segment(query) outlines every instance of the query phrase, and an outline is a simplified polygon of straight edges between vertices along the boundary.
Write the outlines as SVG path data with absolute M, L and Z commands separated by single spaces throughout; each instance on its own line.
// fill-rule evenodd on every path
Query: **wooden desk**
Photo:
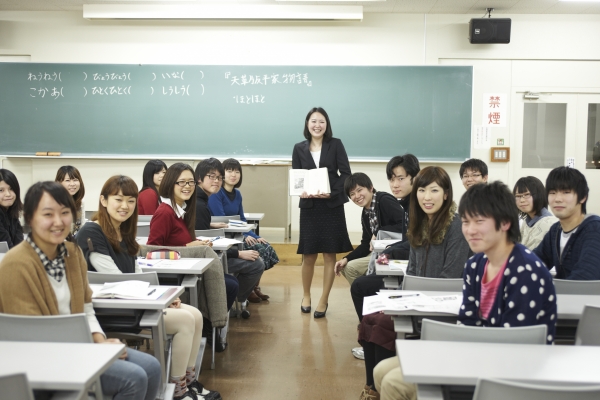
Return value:
M 93 306 L 97 309 L 105 308 L 110 309 L 124 309 L 147 310 L 142 318 L 141 326 L 151 326 L 152 335 L 154 346 L 154 355 L 160 361 L 162 376 L 160 393 L 165 392 L 165 384 L 167 380 L 166 372 L 165 351 L 165 346 L 166 334 L 164 324 L 164 309 L 168 307 L 185 289 L 181 286 L 173 286 L 162 295 L 159 299 L 153 300 L 136 300 L 114 299 L 92 299 Z M 150 289 L 157 287 L 156 285 L 150 285 Z
M 254 223 L 256 227 L 254 231 L 258 236 L 259 234 L 259 227 L 260 221 L 264 218 L 265 214 L 263 213 L 246 213 L 245 211 L 244 216 L 248 222 Z
M 563 321 L 578 321 L 581 317 L 585 305 L 593 305 L 600 306 L 600 295 L 575 295 L 557 294 L 557 316 L 558 322 Z M 447 317 L 452 318 L 457 316 L 446 313 L 423 312 L 414 310 L 397 311 L 393 310 L 384 310 L 384 313 L 393 316 L 396 331 L 400 340 L 404 335 L 413 333 L 411 320 L 411 317 Z M 429 296 L 448 295 L 455 295 L 460 292 L 448 292 L 426 291 L 420 291 L 424 294 Z
M 143 272 L 155 272 L 159 275 L 167 277 L 176 277 L 184 287 L 188 287 L 190 290 L 190 303 L 193 307 L 198 308 L 198 285 L 202 278 L 202 274 L 208 269 L 209 265 L 214 259 L 212 258 L 205 258 L 191 259 L 183 258 L 179 260 L 164 260 L 176 265 L 178 262 L 184 260 L 193 260 L 197 262 L 189 268 L 178 268 L 175 266 L 164 267 L 159 263 L 155 266 L 147 266 L 143 265 L 143 260 L 138 261 Z
M 26 373 L 32 389 L 45 390 L 70 391 L 75 393 L 77 399 L 87 399 L 87 390 L 112 363 L 117 360 L 125 346 L 116 344 L 108 345 L 101 345 L 89 343 L 15 342 L 11 341 L 0 341 L 0 352 L 2 359 L 0 366 L 0 375 L 22 372 Z
M 479 378 L 492 378 L 542 384 L 579 385 L 600 384 L 600 347 L 590 346 L 562 346 L 460 342 L 426 341 L 410 341 L 396 340 L 396 347 L 405 380 L 420 385 L 463 385 L 474 386 Z

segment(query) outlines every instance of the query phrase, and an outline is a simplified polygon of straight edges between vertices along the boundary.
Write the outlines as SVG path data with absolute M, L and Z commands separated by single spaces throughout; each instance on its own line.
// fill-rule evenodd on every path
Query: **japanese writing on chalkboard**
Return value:
M 30 97 L 46 98 L 46 96 L 51 99 L 57 100 L 60 97 L 64 97 L 63 91 L 63 87 L 58 88 L 54 87 L 49 88 L 47 87 L 41 87 L 37 88 L 33 87 L 34 88 L 30 88 Z
M 232 97 L 235 99 L 236 103 L 243 104 L 261 104 L 265 103 L 265 96 L 263 95 L 237 95 Z
M 60 72 L 53 72 L 51 73 L 47 72 L 43 72 L 33 73 L 29 72 L 27 80 L 32 81 L 62 81 Z
M 251 74 L 243 74 L 239 76 L 235 75 L 231 75 L 231 72 L 225 72 L 225 79 L 229 80 L 231 86 L 236 85 L 240 86 L 255 85 L 266 85 L 289 84 L 305 85 L 309 87 L 312 87 L 312 82 L 309 78 L 307 73 L 293 73 L 275 74 L 275 73 L 259 75 Z

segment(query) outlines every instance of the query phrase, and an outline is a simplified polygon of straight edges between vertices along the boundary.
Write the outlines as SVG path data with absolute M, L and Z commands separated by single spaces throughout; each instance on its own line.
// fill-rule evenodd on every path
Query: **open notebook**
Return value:
M 150 287 L 150 283 L 141 281 L 131 280 L 132 281 L 114 282 L 102 284 L 91 284 L 90 286 L 93 292 L 92 298 L 104 299 L 108 298 L 138 300 L 155 300 L 161 297 L 170 287 L 164 286 L 156 286 Z

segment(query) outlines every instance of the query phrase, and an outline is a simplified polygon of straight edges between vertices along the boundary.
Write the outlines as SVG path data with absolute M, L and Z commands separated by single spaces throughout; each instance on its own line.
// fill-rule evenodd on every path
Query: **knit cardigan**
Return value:
M 521 237 L 520 243 L 529 249 L 533 250 L 540 244 L 552 225 L 559 220 L 551 214 L 546 208 L 543 208 L 541 212 L 542 214 L 532 219 L 527 216 L 520 227 Z
M 498 288 L 494 302 L 487 320 L 482 318 L 479 311 L 481 298 L 481 284 L 488 259 L 483 253 L 479 253 L 469 259 L 464 266 L 463 303 L 459 311 L 458 324 L 492 327 L 514 327 L 546 324 L 547 328 L 547 344 L 554 342 L 557 316 L 556 294 L 550 273 L 541 260 L 530 250 L 520 244 L 516 244 L 509 256 L 506 267 Z
M 48 275 L 38 255 L 29 243 L 23 241 L 8 252 L 0 264 L 0 312 L 21 315 L 59 315 L 57 298 L 49 280 Z M 87 273 L 87 264 L 81 250 L 75 243 L 65 242 L 68 254 L 65 258 L 65 267 L 67 280 L 71 296 L 71 314 L 84 313 L 84 303 L 91 303 L 92 291 L 88 284 Z

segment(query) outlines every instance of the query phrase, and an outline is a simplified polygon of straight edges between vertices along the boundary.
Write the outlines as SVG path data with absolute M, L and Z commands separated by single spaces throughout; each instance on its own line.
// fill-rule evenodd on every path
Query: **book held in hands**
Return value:
M 327 168 L 318 168 L 310 170 L 302 169 L 293 169 L 289 170 L 289 196 L 300 196 L 305 191 L 308 195 L 327 194 L 331 193 Z

